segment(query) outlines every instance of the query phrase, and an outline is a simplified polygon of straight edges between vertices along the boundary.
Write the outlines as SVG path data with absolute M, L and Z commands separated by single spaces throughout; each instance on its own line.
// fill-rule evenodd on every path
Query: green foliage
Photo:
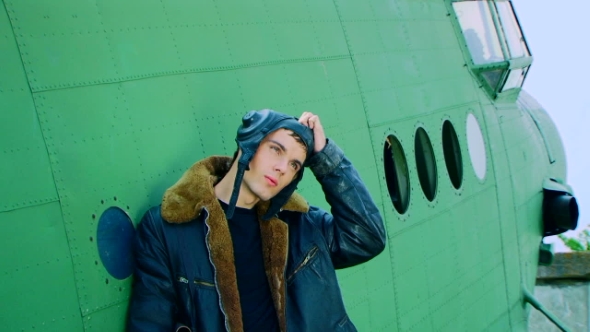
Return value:
M 557 236 L 562 240 L 565 245 L 573 251 L 590 251 L 590 231 L 587 229 L 582 232 L 578 234 L 575 238 L 571 238 L 563 235 L 562 233 Z

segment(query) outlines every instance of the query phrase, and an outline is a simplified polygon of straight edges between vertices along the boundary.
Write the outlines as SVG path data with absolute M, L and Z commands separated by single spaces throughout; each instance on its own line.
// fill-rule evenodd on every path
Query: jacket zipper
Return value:
M 287 235 L 286 239 L 287 245 L 287 249 L 285 253 L 284 262 L 282 274 L 283 280 L 285 280 L 287 263 L 289 254 L 289 238 Z M 287 323 L 286 300 L 285 302 L 285 306 L 283 309 L 283 316 L 285 320 L 285 330 L 280 332 L 288 332 Z M 280 295 L 284 297 L 286 296 L 286 284 L 285 287 L 285 293 L 281 294 Z M 278 220 L 278 216 L 277 214 L 277 218 Z M 288 283 L 288 278 L 287 281 Z
M 203 208 L 207 213 L 207 215 L 204 221 L 205 224 L 207 228 L 207 232 L 205 237 L 205 241 L 208 253 L 209 260 L 213 268 L 214 274 L 214 279 L 217 280 L 217 270 L 213 261 L 211 257 L 211 250 L 210 245 L 208 241 L 209 234 L 211 230 L 208 223 L 209 216 L 209 212 L 207 208 Z M 220 309 L 223 314 L 224 318 L 224 323 L 226 330 L 226 331 L 230 331 L 229 323 L 228 319 L 227 314 L 225 311 L 221 302 L 221 295 L 219 290 L 217 286 L 215 286 L 218 296 Z
M 304 259 L 291 274 L 288 278 L 287 281 L 288 282 L 293 278 L 295 274 L 299 272 L 304 266 L 308 264 L 308 263 L 316 254 L 318 250 L 318 249 L 317 245 L 316 247 L 313 247 L 308 253 Z

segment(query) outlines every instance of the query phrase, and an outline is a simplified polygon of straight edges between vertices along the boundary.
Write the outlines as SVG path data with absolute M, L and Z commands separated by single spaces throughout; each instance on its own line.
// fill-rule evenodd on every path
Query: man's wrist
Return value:
M 316 177 L 321 177 L 333 171 L 341 162 L 344 157 L 344 152 L 335 144 L 333 140 L 326 139 L 326 144 L 322 150 L 314 154 L 310 159 L 307 165 L 312 171 Z

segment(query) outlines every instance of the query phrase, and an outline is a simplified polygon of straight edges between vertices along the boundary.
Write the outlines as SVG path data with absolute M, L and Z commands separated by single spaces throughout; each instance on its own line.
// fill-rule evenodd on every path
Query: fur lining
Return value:
M 288 248 L 288 225 L 279 219 L 274 217 L 267 221 L 263 221 L 259 218 L 265 213 L 268 208 L 268 203 L 267 206 L 259 206 L 258 211 L 262 243 L 263 257 L 265 269 L 279 324 L 280 331 L 286 331 L 286 290 L 284 270 L 287 264 Z
M 209 213 L 206 223 L 209 231 L 206 236 L 210 259 L 214 267 L 216 284 L 220 297 L 221 305 L 225 315 L 225 323 L 230 331 L 243 331 L 243 323 L 235 267 L 233 245 L 227 220 L 214 192 L 214 186 L 227 172 L 231 166 L 231 157 L 214 156 L 193 164 L 176 183 L 165 192 L 162 202 L 161 212 L 163 219 L 171 223 L 184 223 L 194 220 L 205 210 Z M 287 264 L 288 248 L 288 225 L 276 216 L 265 222 L 261 218 L 270 206 L 270 201 L 260 201 L 256 206 L 260 224 L 262 243 L 262 253 L 266 272 L 281 331 L 286 331 L 286 289 L 284 273 Z M 294 193 L 284 205 L 283 210 L 306 213 L 310 207 L 301 195 Z
M 206 221 L 209 230 L 206 236 L 206 240 L 209 251 L 210 260 L 214 266 L 214 272 L 216 286 L 219 292 L 221 302 L 225 317 L 225 324 L 229 331 L 243 331 L 243 325 L 240 300 L 239 295 L 234 258 L 233 244 L 225 213 L 214 195 L 215 201 L 209 202 L 209 216 Z

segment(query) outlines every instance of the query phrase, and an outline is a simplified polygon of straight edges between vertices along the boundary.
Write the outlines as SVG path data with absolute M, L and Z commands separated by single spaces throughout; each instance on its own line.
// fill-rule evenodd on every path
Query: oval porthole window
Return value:
M 135 235 L 135 230 L 130 217 L 125 211 L 117 207 L 108 207 L 102 214 L 99 220 L 97 230 L 97 245 L 100 258 L 104 266 L 110 275 L 117 279 L 122 280 L 132 275 L 134 265 L 132 251 L 132 246 Z
M 407 211 L 409 203 L 410 189 L 408 168 L 404 152 L 401 144 L 395 136 L 389 135 L 386 140 L 383 153 L 386 182 L 389 194 L 393 204 L 398 213 L 403 214 Z
M 415 137 L 415 150 L 416 164 L 419 180 L 423 191 L 427 199 L 431 201 L 435 198 L 437 186 L 437 171 L 435 158 L 431 142 L 426 132 L 423 128 L 418 128 Z
M 486 174 L 487 166 L 486 168 L 487 162 L 484 141 L 481 129 L 477 120 L 474 115 L 470 113 L 467 117 L 466 127 L 468 148 L 469 153 L 472 165 L 476 175 L 480 180 L 483 180 Z
M 452 184 L 455 189 L 459 189 L 462 183 L 463 174 L 462 161 L 462 156 L 457 135 L 453 126 L 449 120 L 445 120 L 443 124 L 442 133 L 442 137 L 443 149 L 446 167 Z

